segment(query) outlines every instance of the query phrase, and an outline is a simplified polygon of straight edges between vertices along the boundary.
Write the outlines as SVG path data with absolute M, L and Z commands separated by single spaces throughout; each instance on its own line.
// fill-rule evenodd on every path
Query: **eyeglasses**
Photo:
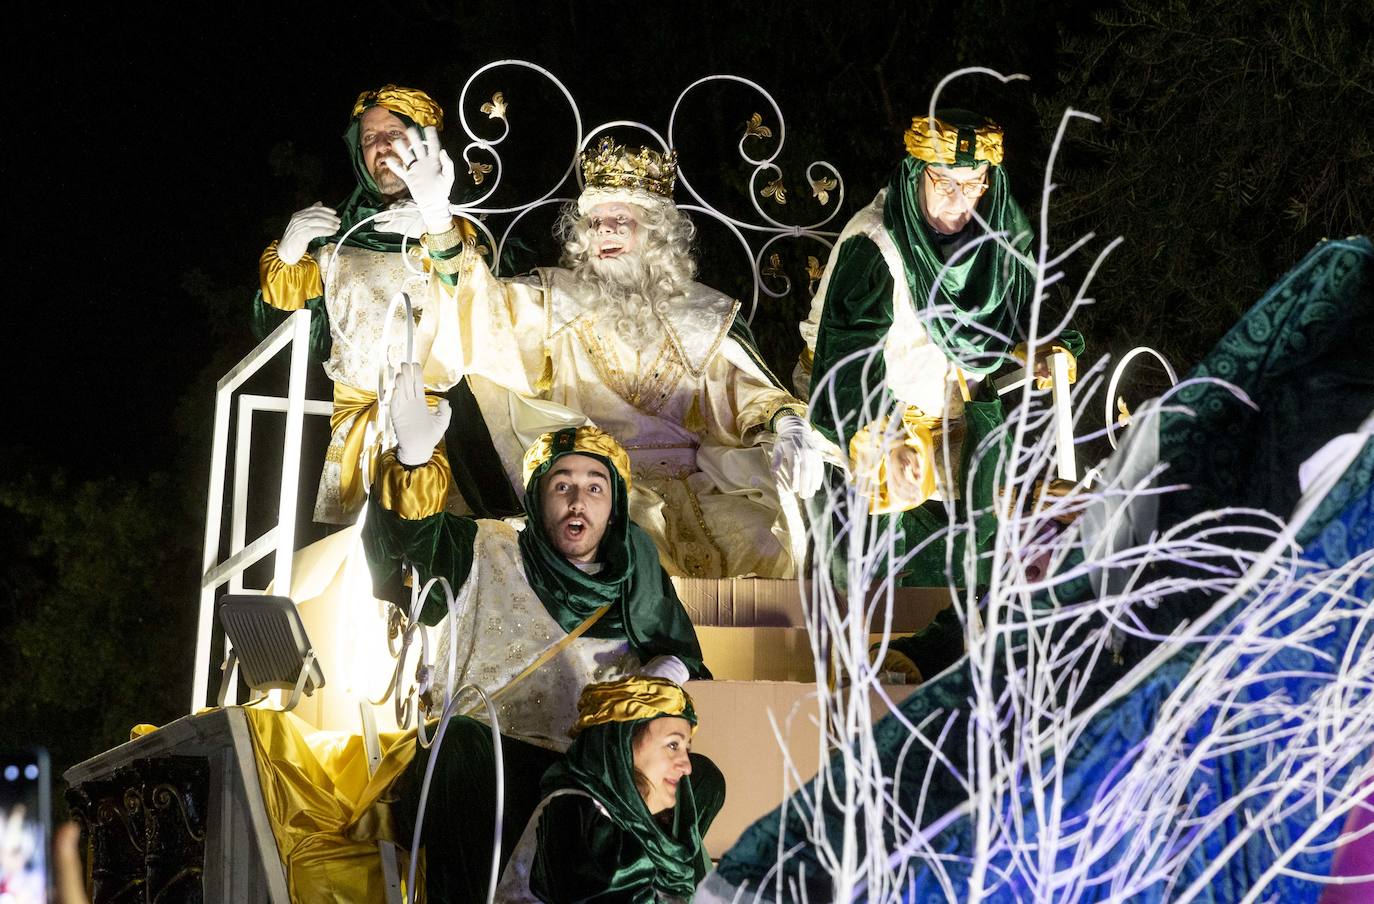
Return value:
M 930 180 L 933 190 L 939 195 L 945 197 L 951 197 L 957 192 L 962 193 L 965 199 L 972 200 L 977 200 L 988 188 L 986 172 L 973 179 L 962 181 L 928 167 L 924 170 Z
M 598 231 L 604 226 L 610 228 L 615 234 L 625 234 L 636 225 L 636 221 L 624 215 L 619 215 L 613 218 L 590 217 L 590 225 L 593 231 Z
M 369 133 L 363 136 L 362 141 L 362 147 L 369 148 L 381 143 L 388 145 L 406 138 L 406 132 L 399 130 L 389 130 L 391 131 Z

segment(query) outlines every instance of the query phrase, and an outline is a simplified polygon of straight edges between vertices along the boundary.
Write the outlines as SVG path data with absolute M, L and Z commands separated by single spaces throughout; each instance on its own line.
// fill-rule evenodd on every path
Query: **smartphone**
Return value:
M 0 904 L 49 904 L 51 891 L 51 819 L 49 762 L 46 750 L 39 747 L 9 751 L 0 750 Z

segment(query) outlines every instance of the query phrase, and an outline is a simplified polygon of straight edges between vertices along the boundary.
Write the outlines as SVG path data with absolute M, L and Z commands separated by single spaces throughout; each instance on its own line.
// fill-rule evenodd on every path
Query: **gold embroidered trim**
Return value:
M 643 381 L 626 372 L 621 363 L 613 343 L 603 340 L 589 318 L 583 317 L 576 320 L 576 331 L 604 382 L 627 403 L 646 414 L 656 415 L 665 405 L 686 370 L 668 342 L 662 343 L 653 362 L 642 371 L 648 376 Z
M 455 218 L 453 226 L 449 230 L 438 233 L 427 233 L 423 235 L 422 240 L 426 248 L 432 252 L 440 252 L 447 251 L 461 244 L 468 239 L 475 239 L 476 235 L 475 228 L 464 218 Z
M 726 567 L 726 557 L 724 553 L 707 524 L 696 493 L 692 488 L 690 482 L 683 478 L 678 478 L 682 482 L 692 506 L 695 517 L 707 543 L 713 548 L 718 555 L 722 570 Z
M 429 258 L 429 260 L 434 272 L 449 275 L 457 274 L 467 268 L 467 260 L 465 255 L 460 255 L 452 258 L 446 259 Z

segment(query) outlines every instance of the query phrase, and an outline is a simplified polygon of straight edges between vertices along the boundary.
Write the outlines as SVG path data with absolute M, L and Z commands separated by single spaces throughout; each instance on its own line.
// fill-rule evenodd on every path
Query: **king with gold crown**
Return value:
M 424 377 L 431 383 L 469 376 L 486 424 L 516 487 L 523 448 L 543 432 L 590 422 L 611 435 L 628 451 L 634 480 L 629 502 L 631 518 L 653 537 L 664 566 L 671 575 L 713 578 L 749 575 L 778 578 L 794 577 L 798 562 L 781 495 L 810 495 L 822 474 L 818 436 L 804 420 L 806 406 L 783 388 L 761 363 L 736 300 L 694 280 L 693 225 L 671 200 L 678 166 L 675 153 L 621 146 L 607 136 L 581 155 L 584 190 L 559 220 L 562 263 L 513 280 L 497 279 L 470 245 L 457 265 L 450 321 L 443 325 Z M 405 175 L 412 180 L 432 166 L 422 146 Z M 448 240 L 441 235 L 425 237 L 440 247 Z

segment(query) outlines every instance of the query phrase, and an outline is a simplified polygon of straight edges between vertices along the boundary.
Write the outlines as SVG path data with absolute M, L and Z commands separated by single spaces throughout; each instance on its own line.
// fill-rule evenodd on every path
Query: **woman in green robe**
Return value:
M 711 866 L 702 839 L 724 801 L 724 778 L 710 760 L 689 750 L 697 719 L 689 696 L 676 683 L 654 678 L 629 678 L 589 686 L 582 691 L 574 742 L 563 761 L 550 768 L 542 783 L 543 801 L 533 815 L 505 873 L 497 896 L 500 901 L 581 902 L 624 902 L 634 904 L 689 900 Z

